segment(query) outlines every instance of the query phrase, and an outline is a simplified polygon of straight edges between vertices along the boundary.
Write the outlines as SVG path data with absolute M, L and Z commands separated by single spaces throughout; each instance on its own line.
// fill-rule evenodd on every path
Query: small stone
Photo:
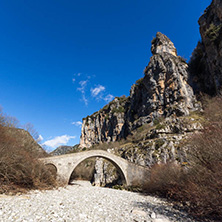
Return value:
M 13 196 L 9 198 L 0 198 L 0 221 L 16 221 L 20 222 L 25 221 L 31 222 L 38 221 L 65 222 L 80 221 L 86 222 L 99 221 L 113 222 L 114 221 L 133 221 L 142 222 L 146 221 L 159 222 L 170 222 L 165 213 L 168 212 L 171 216 L 171 221 L 179 221 L 194 222 L 183 212 L 182 218 L 180 212 L 174 210 L 172 206 L 156 197 L 147 196 L 143 196 L 139 194 L 130 192 L 98 187 L 99 188 L 84 186 L 74 186 L 76 185 L 65 188 L 61 188 L 59 193 L 57 190 L 40 192 L 37 195 L 34 191 L 30 195 L 30 199 L 24 199 L 25 194 L 20 197 Z M 155 210 L 152 206 L 156 206 Z M 62 206 L 64 209 L 60 210 Z
M 165 218 L 156 218 L 158 219 L 154 219 L 153 222 L 169 222 L 171 221 Z
M 150 216 L 151 216 L 152 219 L 155 219 L 156 217 L 156 216 L 155 212 L 152 212 Z
M 146 212 L 136 208 L 131 211 L 132 213 L 133 214 L 145 217 L 147 216 L 147 213 Z
M 88 216 L 84 214 L 79 214 L 79 217 L 82 218 L 86 218 Z

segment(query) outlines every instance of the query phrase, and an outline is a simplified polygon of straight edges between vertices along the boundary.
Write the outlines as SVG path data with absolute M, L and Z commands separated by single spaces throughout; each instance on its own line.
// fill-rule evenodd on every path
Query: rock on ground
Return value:
M 0 222 L 34 222 L 38 221 L 45 222 L 49 221 L 54 222 L 122 222 L 120 221 L 129 222 L 146 222 L 150 221 L 155 222 L 183 221 L 190 222 L 195 221 L 188 217 L 186 213 L 178 210 L 174 209 L 172 205 L 160 199 L 131 192 L 91 186 L 90 183 L 77 181 L 65 188 L 60 188 L 56 190 L 40 191 L 33 191 L 27 194 L 16 196 L 12 196 L 0 195 Z

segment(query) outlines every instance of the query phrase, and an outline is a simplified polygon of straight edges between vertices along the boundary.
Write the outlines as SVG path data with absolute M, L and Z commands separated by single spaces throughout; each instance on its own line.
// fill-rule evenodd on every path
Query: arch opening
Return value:
M 45 166 L 50 172 L 53 176 L 55 179 L 57 176 L 57 167 L 55 165 L 51 163 L 47 163 L 46 165 L 45 163 Z
M 111 187 L 115 186 L 116 185 L 122 185 L 126 184 L 126 179 L 124 174 L 123 171 L 118 164 L 109 158 L 103 156 L 95 155 L 96 156 L 92 156 L 81 159 L 74 167 L 70 175 L 69 180 L 69 184 L 72 184 L 73 181 L 78 180 L 85 180 L 90 181 L 91 184 L 96 186 Z

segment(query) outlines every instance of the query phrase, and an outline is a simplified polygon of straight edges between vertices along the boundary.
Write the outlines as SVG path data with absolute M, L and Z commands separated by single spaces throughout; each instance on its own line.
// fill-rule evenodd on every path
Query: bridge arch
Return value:
M 77 166 L 83 161 L 89 158 L 94 157 L 101 157 L 108 160 L 109 161 L 115 166 L 121 175 L 127 186 L 138 186 L 143 185 L 145 180 L 150 177 L 150 171 L 148 168 L 134 164 L 116 155 L 103 150 L 92 150 L 88 151 L 85 151 L 76 153 L 68 154 L 58 156 L 54 156 L 38 159 L 41 161 L 45 164 L 53 164 L 57 169 L 57 176 L 56 174 L 57 179 L 67 185 L 69 181 L 72 173 Z
M 50 171 L 54 178 L 58 177 L 57 176 L 57 174 L 58 170 L 56 165 L 52 163 L 46 163 L 45 165 L 48 170 Z
M 50 168 L 50 170 L 55 172 L 56 174 L 58 170 L 56 165 L 52 163 L 46 163 L 45 166 L 49 168 Z
M 68 178 L 70 179 L 68 180 L 69 182 L 72 174 L 78 166 L 80 164 L 84 161 L 91 158 L 95 158 L 97 157 L 102 158 L 106 160 L 107 160 L 114 165 L 119 173 L 123 184 L 127 184 L 127 175 L 124 174 L 124 170 L 121 165 L 117 163 L 118 162 L 112 159 L 114 158 L 108 157 L 106 156 L 108 155 L 105 155 L 93 153 L 94 154 L 90 154 L 81 158 L 73 165 L 73 169 L 70 172 Z

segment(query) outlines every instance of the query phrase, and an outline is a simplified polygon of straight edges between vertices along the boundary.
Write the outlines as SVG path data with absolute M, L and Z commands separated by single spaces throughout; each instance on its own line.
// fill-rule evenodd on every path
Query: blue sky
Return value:
M 15 116 L 21 124 L 32 123 L 43 139 L 41 143 L 47 145 L 47 149 L 51 150 L 62 144 L 73 145 L 79 143 L 81 129 L 80 127 L 82 118 L 93 113 L 102 107 L 115 96 L 128 95 L 131 86 L 135 81 L 143 76 L 143 70 L 149 61 L 151 42 L 157 31 L 164 33 L 173 41 L 180 55 L 188 59 L 200 38 L 199 32 L 198 19 L 211 1 L 207 0 L 202 1 L 198 0 L 189 1 L 175 0 L 114 0 L 110 1 L 98 0 L 83 0 L 79 1 L 73 0 L 0 0 L 0 25 L 1 29 L 0 42 L 0 104 L 4 112 L 11 116 Z

